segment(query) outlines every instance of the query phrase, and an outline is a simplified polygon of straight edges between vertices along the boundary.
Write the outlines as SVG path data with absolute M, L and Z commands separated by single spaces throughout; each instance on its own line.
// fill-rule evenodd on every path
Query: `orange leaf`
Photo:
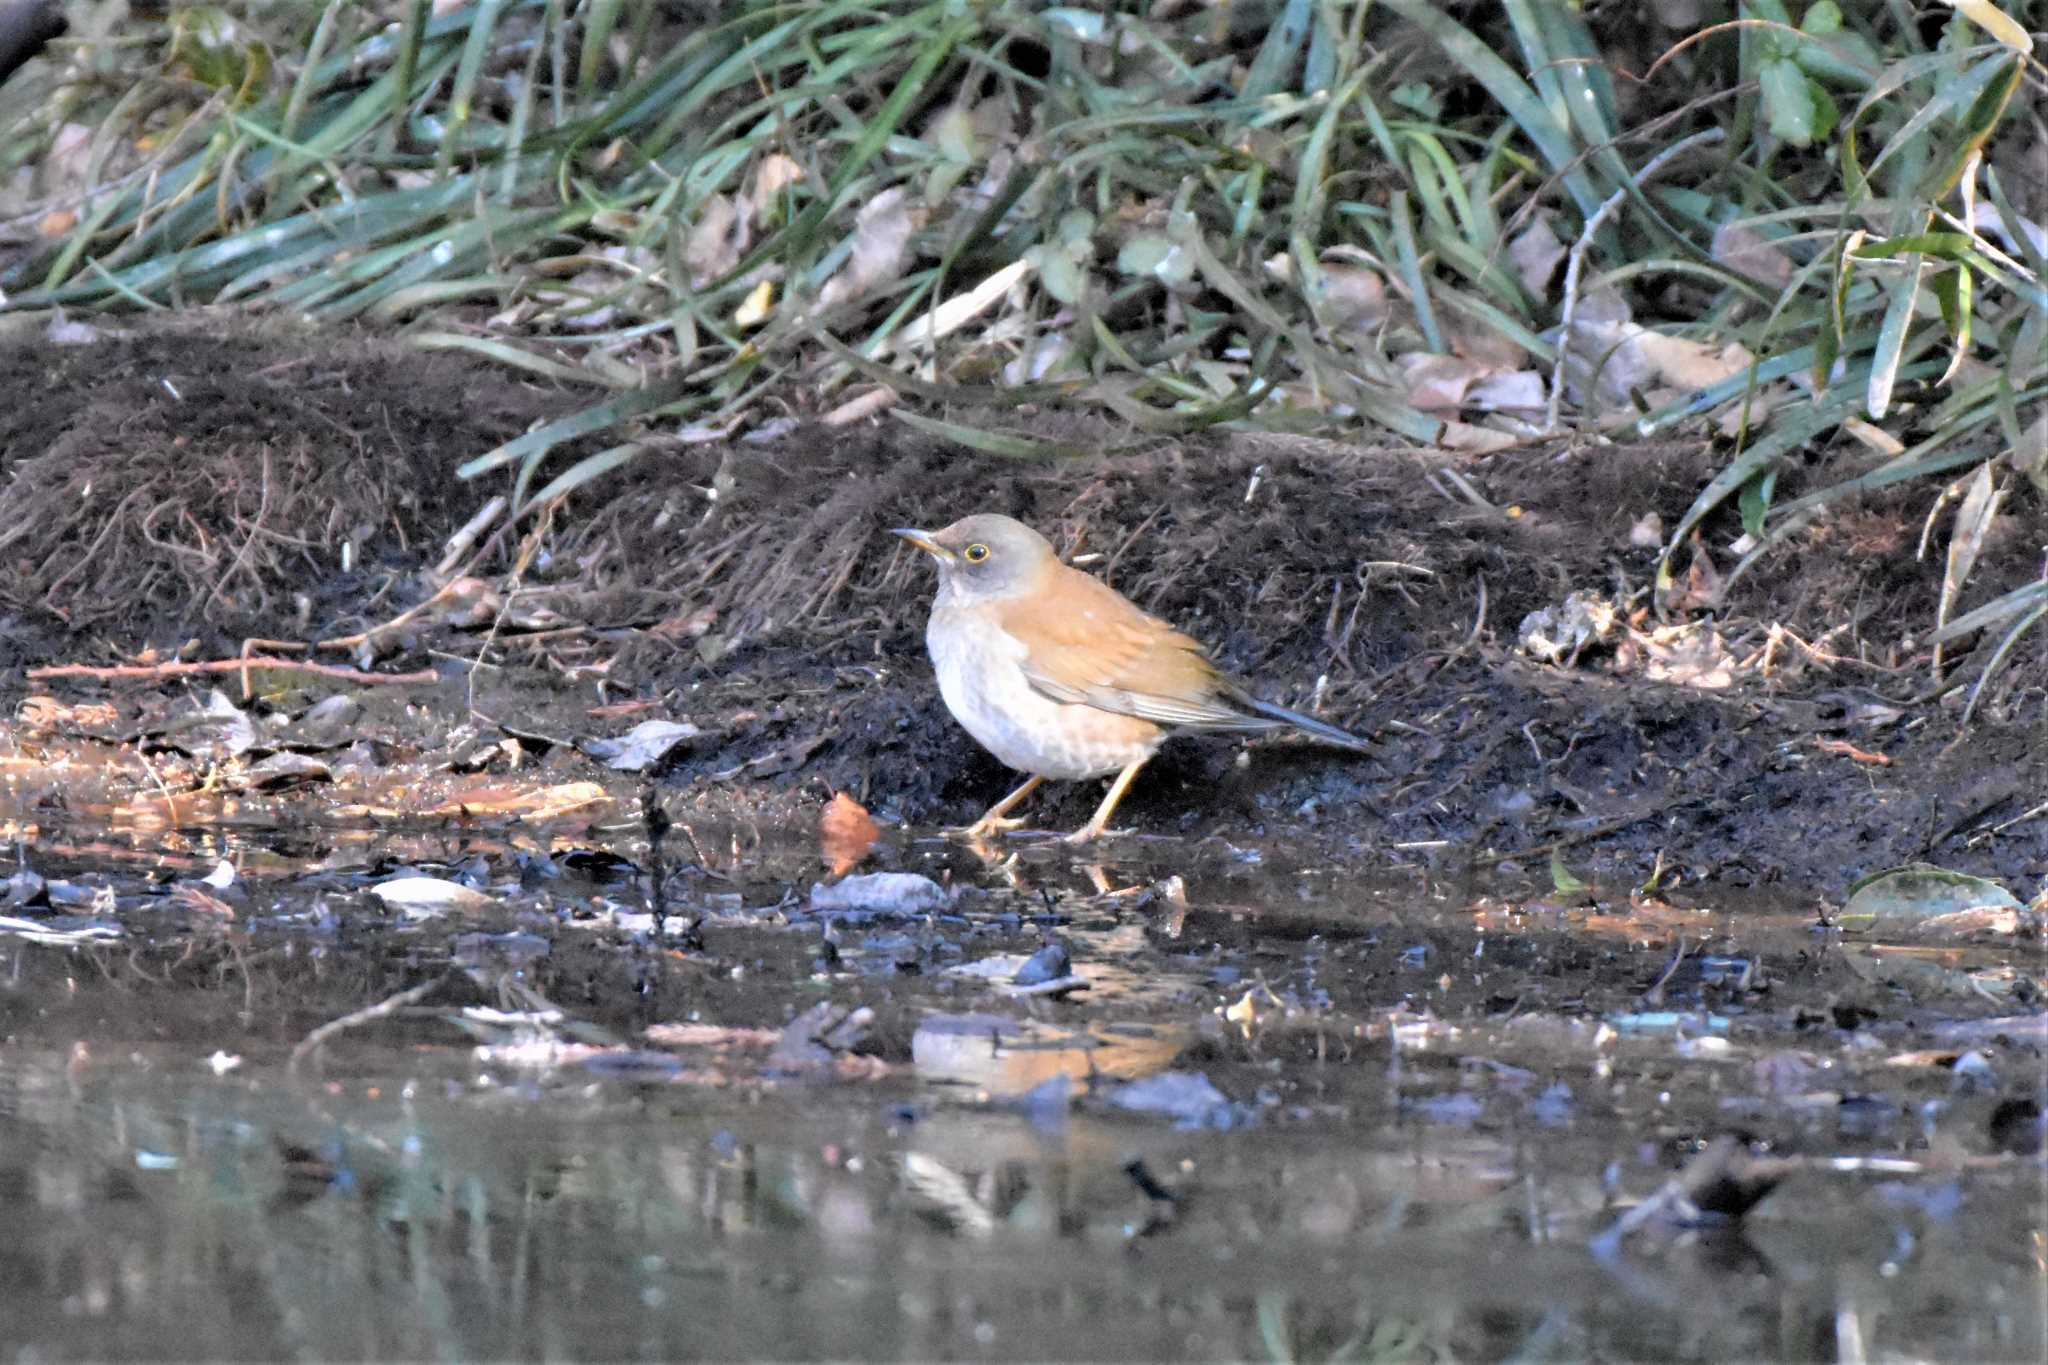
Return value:
M 843 792 L 836 793 L 821 814 L 819 836 L 821 855 L 834 876 L 843 875 L 859 864 L 871 848 L 879 834 L 879 828 L 863 807 Z

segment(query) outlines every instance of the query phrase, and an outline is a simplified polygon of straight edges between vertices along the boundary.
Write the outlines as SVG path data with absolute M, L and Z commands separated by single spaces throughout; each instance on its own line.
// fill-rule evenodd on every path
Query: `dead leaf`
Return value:
M 1540 300 L 1548 297 L 1549 283 L 1566 254 L 1566 249 L 1551 228 L 1549 212 L 1536 214 L 1528 227 L 1510 242 L 1507 253 L 1516 270 L 1522 284 L 1529 294 Z
M 891 283 L 901 276 L 912 232 L 923 215 L 913 209 L 902 186 L 897 186 L 883 192 L 864 205 L 858 214 L 853 245 L 847 263 L 820 289 L 819 304 L 822 309 L 860 297 L 879 286 Z
M 1795 265 L 1781 246 L 1742 220 L 1730 220 L 1716 229 L 1710 249 L 1713 259 L 1733 272 L 1769 289 L 1781 289 L 1790 281 Z
M 1758 389 L 1746 398 L 1732 401 L 1723 406 L 1716 419 L 1716 429 L 1727 439 L 1737 439 L 1745 429 L 1754 429 L 1763 425 L 1775 411 L 1793 400 L 1793 390 L 1782 384 L 1773 384 Z M 1660 390 L 1652 405 L 1678 400 L 1683 394 L 1672 392 L 1667 397 Z
M 800 182 L 804 177 L 804 171 L 798 163 L 785 154 L 777 152 L 766 156 L 756 168 L 752 183 L 746 194 L 743 206 L 746 216 L 753 221 L 764 220 L 785 189 Z
M 1239 1027 L 1247 1037 L 1252 1034 L 1263 1017 L 1284 1009 L 1284 1003 L 1262 982 L 1246 990 L 1239 999 L 1221 1010 L 1224 1018 Z
M 768 1065 L 780 1071 L 807 1072 L 830 1068 L 848 1054 L 872 1032 L 875 1016 L 873 1009 L 864 1006 L 852 1007 L 823 1000 L 785 1026 L 772 1050 Z
M 1525 439 L 1512 433 L 1458 421 L 1447 421 L 1443 425 L 1438 437 L 1438 446 L 1443 449 L 1478 454 L 1484 454 L 1512 448 L 1525 443 Z
M 1164 1070 L 1194 1039 L 1194 1032 L 1183 1024 L 1144 1025 L 1099 1021 L 1072 1028 L 1036 1018 L 1014 1018 L 1003 1015 L 930 1013 L 920 1018 L 911 1042 L 913 1065 L 920 1078 L 969 1086 L 994 1096 L 1022 1096 L 1063 1076 L 1080 1085 L 1104 1078 L 1135 1079 Z
M 494 898 L 450 880 L 423 876 L 398 877 L 370 887 L 370 892 L 386 905 L 398 910 L 410 918 L 422 919 L 449 912 L 471 914 L 495 907 L 498 903 Z
M 1662 605 L 1667 613 L 1675 615 L 1702 609 L 1711 609 L 1719 604 L 1725 589 L 1725 582 L 1704 546 L 1695 534 L 1693 542 L 1694 553 L 1683 582 L 1674 586 Z
M 1324 324 L 1333 330 L 1375 331 L 1388 320 L 1389 310 L 1384 281 L 1377 271 L 1357 265 L 1324 262 L 1321 268 L 1323 291 L 1321 313 Z
M 1529 362 L 1529 353 L 1521 343 L 1504 331 L 1483 327 L 1460 318 L 1440 319 L 1446 343 L 1453 354 L 1488 365 L 1493 370 L 1503 372 L 1519 371 Z
M 1992 465 L 1988 462 L 1979 466 L 1968 487 L 1954 521 L 1936 613 L 1937 628 L 1946 623 L 1975 565 L 1986 536 L 1996 517 L 2004 492 L 1992 475 Z M 1940 648 L 1936 645 L 1935 668 L 1940 669 Z
M 1702 342 L 1637 328 L 1623 344 L 1623 349 L 1633 348 L 1655 375 L 1666 383 L 1688 391 L 1706 388 L 1740 374 L 1754 363 L 1753 355 L 1738 343 L 1729 343 L 1718 347 Z
M 1491 373 L 1475 382 L 1466 394 L 1465 406 L 1468 411 L 1516 414 L 1530 421 L 1537 420 L 1547 406 L 1547 391 L 1543 377 L 1530 369 Z
M 697 1023 L 658 1023 L 648 1026 L 643 1035 L 647 1042 L 665 1047 L 772 1047 L 782 1036 L 782 1030 L 734 1027 Z
M 28 728 L 49 729 L 73 725 L 94 728 L 113 727 L 119 720 L 118 712 L 111 704 L 102 702 L 65 703 L 46 695 L 32 695 L 21 701 L 17 714 L 17 721 Z
M 2020 442 L 2010 453 L 2011 463 L 2043 493 L 2048 495 L 2048 407 L 2044 407 L 2040 415 L 2025 431 Z
M 1563 364 L 1567 397 L 1583 411 L 1595 415 L 1621 410 L 1633 418 L 1632 392 L 1651 385 L 1656 371 L 1639 350 L 1626 344 L 1643 329 L 1631 322 L 1604 320 L 1582 316 L 1574 321 L 1564 345 Z
M 766 322 L 773 312 L 775 296 L 775 282 L 764 278 L 753 288 L 731 316 L 734 325 L 744 330 L 749 330 Z
M 1641 675 L 1650 681 L 1718 691 L 1733 685 L 1739 665 L 1716 630 L 1685 628 L 1646 635 L 1631 631 L 1629 643 L 1640 655 L 1632 662 L 1640 668 Z
M 900 329 L 895 338 L 895 349 L 922 347 L 955 331 L 1020 287 L 1036 268 L 1025 256 L 1003 267 L 962 293 L 952 296 L 928 312 L 921 312 Z
M 1466 394 L 1473 384 L 1491 373 L 1491 366 L 1459 357 L 1416 352 L 1397 357 L 1396 364 L 1406 384 L 1408 402 L 1425 411 L 1456 411 L 1463 406 Z
M 334 776 L 330 766 L 310 755 L 287 751 L 282 751 L 271 755 L 230 778 L 230 785 L 238 789 L 254 791 L 274 791 L 314 782 L 333 782 Z
M 1906 449 L 1905 443 L 1891 433 L 1860 418 L 1848 417 L 1842 423 L 1843 432 L 1854 437 L 1874 453 L 1885 459 L 1896 457 Z
M 821 814 L 819 833 L 820 851 L 833 876 L 843 876 L 859 864 L 871 849 L 879 835 L 879 828 L 866 810 L 844 792 L 837 792 Z
M 441 623 L 459 629 L 488 626 L 503 606 L 503 598 L 484 580 L 471 576 L 464 576 L 452 580 L 439 595 L 434 615 Z
M 195 913 L 232 921 L 237 916 L 232 906 L 196 884 L 184 883 L 173 888 L 171 899 L 183 908 Z
M 1562 604 L 1537 610 L 1524 617 L 1517 630 L 1517 648 L 1526 655 L 1546 662 L 1572 665 L 1582 650 L 1611 636 L 1618 622 L 1618 615 L 1612 602 L 1599 593 L 1587 589 L 1571 592 Z
M 614 703 L 586 708 L 585 715 L 594 720 L 620 720 L 666 705 L 658 698 L 637 698 Z
M 486 815 L 508 815 L 539 819 L 598 804 L 609 799 L 605 788 L 596 782 L 572 782 L 539 788 L 477 787 L 445 800 L 420 813 L 431 816 L 456 817 Z
M 683 259 L 693 288 L 701 289 L 730 272 L 749 243 L 747 226 L 739 222 L 738 209 L 731 199 L 715 192 L 700 204 L 698 218 L 684 246 Z
M 58 126 L 42 158 L 42 171 L 62 183 L 82 183 L 90 169 L 96 129 L 94 125 L 70 122 Z M 146 152 L 139 139 L 135 151 Z
M 431 603 L 431 609 L 422 613 L 422 619 L 458 629 L 474 629 L 497 625 L 523 630 L 556 629 L 568 624 L 568 619 L 545 607 L 529 602 L 508 601 L 494 586 L 474 576 L 462 576 L 450 581 Z
M 857 394 L 820 417 L 820 424 L 829 428 L 850 426 L 876 415 L 890 407 L 898 400 L 898 393 L 889 387 L 878 385 Z
M 699 736 L 701 732 L 695 724 L 650 718 L 637 724 L 625 736 L 581 741 L 577 746 L 586 753 L 618 771 L 645 772 L 654 767 L 679 743 Z
M 703 637 L 715 623 L 719 614 L 716 608 L 707 605 L 687 612 L 670 616 L 648 630 L 649 635 L 675 644 L 686 639 L 697 639 Z

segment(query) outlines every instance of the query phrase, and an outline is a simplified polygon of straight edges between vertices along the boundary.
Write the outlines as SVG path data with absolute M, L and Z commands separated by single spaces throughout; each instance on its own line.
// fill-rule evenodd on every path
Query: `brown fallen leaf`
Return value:
M 658 698 L 640 698 L 587 708 L 585 714 L 592 719 L 603 720 L 618 720 L 658 708 L 664 704 Z
M 734 1027 L 696 1023 L 670 1023 L 653 1024 L 647 1027 L 643 1036 L 650 1043 L 665 1047 L 771 1047 L 782 1038 L 782 1030 Z
M 1714 234 L 1710 251 L 1715 261 L 1769 291 L 1779 290 L 1789 283 L 1795 270 L 1795 263 L 1780 240 L 1773 240 L 1746 220 L 1732 220 L 1722 224 Z
M 187 883 L 175 886 L 170 897 L 178 905 L 197 914 L 232 920 L 237 917 L 234 908 L 226 902 L 211 894 L 201 886 Z
M 1456 411 L 1462 407 L 1467 392 L 1473 384 L 1493 373 L 1493 368 L 1486 363 L 1461 357 L 1417 352 L 1400 356 L 1396 362 L 1406 386 L 1406 397 L 1412 405 L 1425 411 Z
M 674 614 L 649 629 L 650 636 L 674 643 L 687 639 L 698 639 L 705 636 L 719 616 L 716 608 L 705 606 L 687 612 Z
M 1725 581 L 1696 533 L 1692 541 L 1694 554 L 1682 582 L 1676 583 L 1660 606 L 1667 615 L 1676 616 L 1697 610 L 1710 610 L 1718 606 L 1725 590 Z
M 1439 448 L 1476 454 L 1487 454 L 1525 444 L 1524 438 L 1502 431 L 1454 420 L 1444 421 L 1438 440 Z
M 506 815 L 528 818 L 547 818 L 598 804 L 608 799 L 607 791 L 596 782 L 570 782 L 541 788 L 492 786 L 469 787 L 418 813 L 430 816 L 468 817 Z
M 17 720 L 25 726 L 37 729 L 52 729 L 69 725 L 105 728 L 117 724 L 119 719 L 116 709 L 110 704 L 99 702 L 65 703 L 54 697 L 39 694 L 23 698 L 17 713 Z
M 741 253 L 750 245 L 751 235 L 746 224 L 741 222 L 738 207 L 726 195 L 715 193 L 699 203 L 697 220 L 686 241 L 683 257 L 692 288 L 701 288 L 728 272 L 738 261 Z
M 858 865 L 872 848 L 879 834 L 879 828 L 865 809 L 844 792 L 837 792 L 826 806 L 820 817 L 819 838 L 821 857 L 835 877 L 844 875 Z

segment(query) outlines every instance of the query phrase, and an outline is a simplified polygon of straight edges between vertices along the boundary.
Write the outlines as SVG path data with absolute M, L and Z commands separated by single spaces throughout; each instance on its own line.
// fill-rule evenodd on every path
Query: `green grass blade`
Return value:
M 967 448 L 1007 458 L 1034 460 L 1051 460 L 1083 457 L 1100 453 L 1097 446 L 1043 442 L 1023 437 L 989 431 L 922 415 L 898 408 L 891 410 L 891 417 L 916 430 L 951 441 Z

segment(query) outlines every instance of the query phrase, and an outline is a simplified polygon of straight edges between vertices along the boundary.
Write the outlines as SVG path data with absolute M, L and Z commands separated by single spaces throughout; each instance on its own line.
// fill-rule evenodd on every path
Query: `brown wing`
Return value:
M 1047 697 L 1174 726 L 1207 729 L 1271 729 L 1280 723 L 1239 709 L 1240 688 L 1216 668 L 1198 642 L 1145 613 L 1102 582 L 1078 570 L 1056 564 L 1041 591 L 997 608 L 1002 629 L 1028 646 L 1023 668 L 1030 683 Z

